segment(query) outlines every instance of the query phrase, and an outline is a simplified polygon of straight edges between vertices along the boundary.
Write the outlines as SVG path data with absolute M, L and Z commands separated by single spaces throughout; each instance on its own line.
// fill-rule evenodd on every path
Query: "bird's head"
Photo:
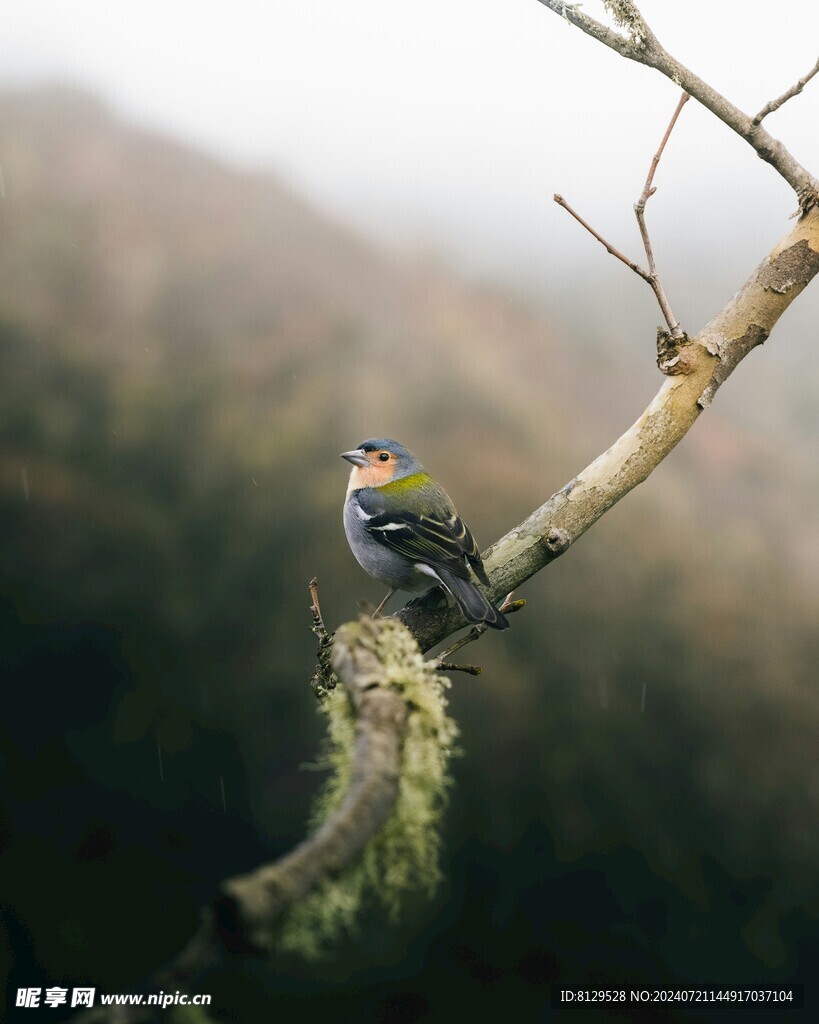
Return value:
M 416 456 L 401 444 L 391 439 L 371 439 L 361 443 L 356 449 L 341 454 L 353 467 L 350 478 L 350 490 L 368 487 L 379 487 L 396 480 L 424 471 Z

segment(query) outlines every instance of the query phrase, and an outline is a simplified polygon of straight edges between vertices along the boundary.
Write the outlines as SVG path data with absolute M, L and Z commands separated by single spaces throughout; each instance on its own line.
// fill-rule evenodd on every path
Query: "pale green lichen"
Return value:
M 646 45 L 647 33 L 645 23 L 631 0 L 603 0 L 605 9 L 610 13 L 616 25 L 624 29 L 635 46 L 641 49 Z
M 440 881 L 440 827 L 450 782 L 448 766 L 457 732 L 454 721 L 446 714 L 448 681 L 426 664 L 407 631 L 397 623 L 384 623 L 378 634 L 377 652 L 384 667 L 383 685 L 399 688 L 408 706 L 397 802 L 384 827 L 370 842 L 358 862 L 324 884 L 291 909 L 276 938 L 277 948 L 311 960 L 325 957 L 342 934 L 355 934 L 361 911 L 378 904 L 391 920 L 396 920 L 411 894 L 432 898 Z M 331 772 L 311 812 L 311 827 L 314 831 L 340 804 L 349 787 L 354 755 L 355 721 L 351 699 L 341 685 L 322 702 L 328 728 L 326 748 L 320 765 Z

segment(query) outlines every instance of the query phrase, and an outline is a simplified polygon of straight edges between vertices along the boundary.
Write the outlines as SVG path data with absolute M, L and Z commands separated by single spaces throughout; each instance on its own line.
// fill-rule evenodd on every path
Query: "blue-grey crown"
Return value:
M 365 451 L 387 450 L 396 458 L 396 468 L 394 474 L 394 479 L 399 479 L 406 476 L 423 471 L 423 467 L 415 455 L 403 445 L 393 439 L 383 438 L 365 440 L 358 447 Z
M 381 450 L 386 450 L 399 457 L 405 457 L 414 458 L 413 454 L 404 446 L 398 442 L 394 440 L 386 438 L 376 438 L 367 440 L 358 445 L 358 448 L 367 452 Z

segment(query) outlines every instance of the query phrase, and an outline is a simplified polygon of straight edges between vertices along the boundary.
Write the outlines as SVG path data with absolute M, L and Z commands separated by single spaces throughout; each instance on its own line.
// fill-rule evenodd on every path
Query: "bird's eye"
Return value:
M 384 462 L 388 461 L 390 457 L 389 453 L 385 452 L 381 452 L 379 456 L 380 461 Z

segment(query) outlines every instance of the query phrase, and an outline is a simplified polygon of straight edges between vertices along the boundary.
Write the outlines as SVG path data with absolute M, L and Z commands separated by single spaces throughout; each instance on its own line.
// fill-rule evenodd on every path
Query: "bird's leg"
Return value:
M 390 589 L 379 605 L 372 614 L 372 618 L 378 618 L 382 610 L 390 599 L 396 592 L 397 588 L 390 588 Z

